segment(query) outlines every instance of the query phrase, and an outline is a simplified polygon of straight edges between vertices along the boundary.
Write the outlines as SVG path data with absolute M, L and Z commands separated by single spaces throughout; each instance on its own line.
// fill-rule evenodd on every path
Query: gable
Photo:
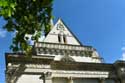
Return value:
M 43 42 L 54 43 L 66 44 L 77 45 L 81 45 L 81 44 L 77 38 L 75 36 L 70 30 L 64 23 L 60 18 L 49 33 L 45 38 L 43 41 Z

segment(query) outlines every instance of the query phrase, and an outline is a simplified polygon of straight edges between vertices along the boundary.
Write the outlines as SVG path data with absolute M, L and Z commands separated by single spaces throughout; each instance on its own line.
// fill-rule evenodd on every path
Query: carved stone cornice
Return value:
M 95 70 L 99 71 L 97 70 L 106 71 L 113 71 L 114 69 L 114 68 L 113 64 L 109 64 L 99 63 L 90 63 L 78 62 L 74 62 L 66 63 L 59 61 L 54 61 L 51 65 L 52 69 L 65 70 L 91 70 L 91 71 Z M 60 64 L 61 64 L 61 65 L 60 66 Z
M 50 64 L 53 60 L 54 57 L 45 57 L 41 56 L 43 57 L 39 56 L 32 56 L 32 58 L 25 57 L 25 55 L 15 55 L 12 53 L 6 53 L 6 66 L 8 62 L 9 63 L 19 63 L 24 64 L 29 63 L 33 64 L 31 63 L 38 64 L 36 63 L 41 64 L 39 63 L 46 64 Z

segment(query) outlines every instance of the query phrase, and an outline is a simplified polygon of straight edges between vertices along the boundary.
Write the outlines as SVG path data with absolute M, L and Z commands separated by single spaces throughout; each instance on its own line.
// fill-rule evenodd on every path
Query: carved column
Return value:
M 73 81 L 72 77 L 69 77 L 68 79 L 68 83 L 73 83 Z
M 49 79 L 46 79 L 46 83 L 52 83 L 52 79 L 51 78 L 47 78 Z
M 105 83 L 105 79 L 103 78 L 101 78 L 99 83 Z
M 42 75 L 41 78 L 45 80 L 43 80 L 44 82 L 45 83 L 52 83 L 52 79 L 51 74 L 53 73 L 49 72 L 44 72 L 40 75 Z

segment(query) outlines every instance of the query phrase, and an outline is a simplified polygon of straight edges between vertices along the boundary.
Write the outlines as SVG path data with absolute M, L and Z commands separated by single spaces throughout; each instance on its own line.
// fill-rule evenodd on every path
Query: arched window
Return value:
M 67 44 L 67 39 L 65 34 L 64 33 L 63 38 L 64 44 Z
M 58 41 L 60 44 L 61 40 L 61 34 L 58 34 Z

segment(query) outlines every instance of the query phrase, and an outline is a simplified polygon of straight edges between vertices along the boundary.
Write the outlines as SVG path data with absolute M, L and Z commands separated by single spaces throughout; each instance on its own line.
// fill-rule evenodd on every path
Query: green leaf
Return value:
M 12 11 L 10 7 L 8 10 L 8 16 L 11 17 Z
M 36 0 L 33 0 L 33 2 L 36 2 Z
M 7 7 L 8 5 L 8 1 L 2 1 L 2 5 L 3 7 Z
M 3 2 L 2 4 L 3 1 L 0 1 L 0 6 L 3 6 Z
M 13 40 L 11 48 L 14 51 L 18 51 L 22 50 L 26 52 L 26 53 L 30 51 L 29 50 L 28 46 L 29 46 L 26 40 L 28 40 L 28 38 L 25 38 L 26 33 L 27 34 L 30 34 L 34 36 L 31 38 L 35 40 L 33 41 L 37 41 L 40 36 L 41 36 L 41 33 L 42 29 L 41 28 L 44 23 L 45 27 L 45 31 L 47 34 L 50 30 L 50 26 L 49 22 L 51 17 L 52 7 L 52 3 L 51 1 L 53 0 L 27 0 L 29 1 L 25 0 L 0 0 L 0 16 L 3 16 L 4 18 L 7 22 L 4 27 L 6 30 L 10 32 L 14 31 L 18 31 L 18 34 L 17 32 L 14 39 L 13 37 Z M 36 32 L 38 33 L 35 33 Z
M 10 6 L 14 11 L 15 9 L 16 4 L 14 3 L 10 3 Z
M 5 13 L 5 10 L 1 10 L 0 13 L 2 15 L 6 14 Z
M 27 16 L 24 16 L 24 20 L 28 21 L 26 20 L 28 20 Z

